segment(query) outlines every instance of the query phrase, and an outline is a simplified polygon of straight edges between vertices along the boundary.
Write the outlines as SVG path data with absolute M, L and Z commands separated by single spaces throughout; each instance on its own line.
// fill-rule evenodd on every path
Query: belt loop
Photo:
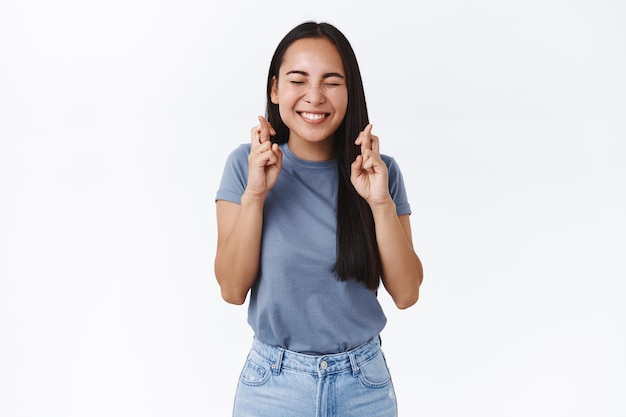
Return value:
M 349 351 L 348 354 L 352 370 L 352 374 L 354 378 L 355 377 L 358 376 L 359 370 L 359 366 L 358 368 L 356 356 L 354 351 Z
M 274 362 L 271 366 L 273 374 L 277 375 L 280 373 L 282 365 L 282 361 L 284 353 L 284 350 L 281 348 L 276 348 L 277 353 Z

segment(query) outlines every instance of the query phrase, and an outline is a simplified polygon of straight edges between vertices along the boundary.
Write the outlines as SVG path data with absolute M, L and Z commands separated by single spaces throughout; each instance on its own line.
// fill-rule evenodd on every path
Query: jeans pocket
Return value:
M 270 365 L 262 358 L 254 354 L 254 352 L 247 356 L 248 357 L 241 373 L 240 379 L 243 384 L 251 386 L 260 386 L 267 382 L 271 375 Z
M 362 363 L 358 364 L 359 370 L 359 379 L 364 386 L 370 388 L 382 388 L 388 386 L 391 381 L 391 376 L 382 351 L 379 351 L 375 356 Z

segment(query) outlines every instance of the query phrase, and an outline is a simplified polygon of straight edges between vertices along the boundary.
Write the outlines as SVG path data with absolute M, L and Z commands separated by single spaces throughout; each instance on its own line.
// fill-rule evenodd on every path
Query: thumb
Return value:
M 360 155 L 358 155 L 355 160 L 351 165 L 351 174 L 350 176 L 352 181 L 356 180 L 360 174 L 362 170 L 363 161 L 363 157 Z

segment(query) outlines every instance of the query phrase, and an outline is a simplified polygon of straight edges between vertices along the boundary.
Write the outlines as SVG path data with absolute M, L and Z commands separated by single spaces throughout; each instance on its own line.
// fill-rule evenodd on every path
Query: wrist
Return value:
M 262 207 L 264 203 L 267 193 L 258 193 L 252 192 L 246 189 L 241 197 L 241 206 L 256 206 L 260 205 Z
M 369 203 L 373 216 L 376 217 L 388 215 L 392 215 L 396 216 L 396 206 L 393 200 L 389 196 L 389 198 L 381 202 Z

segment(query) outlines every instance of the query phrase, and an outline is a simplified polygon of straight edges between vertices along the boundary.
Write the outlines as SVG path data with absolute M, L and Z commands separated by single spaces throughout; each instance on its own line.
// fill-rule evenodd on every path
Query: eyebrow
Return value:
M 330 72 L 332 73 L 327 73 L 323 75 L 322 74 L 322 79 L 324 79 L 332 77 L 336 77 L 340 78 L 345 79 L 345 78 L 342 74 L 334 72 Z M 291 70 L 286 73 L 286 75 L 295 74 L 301 75 L 304 76 L 309 76 L 310 74 L 304 71 L 298 70 Z

